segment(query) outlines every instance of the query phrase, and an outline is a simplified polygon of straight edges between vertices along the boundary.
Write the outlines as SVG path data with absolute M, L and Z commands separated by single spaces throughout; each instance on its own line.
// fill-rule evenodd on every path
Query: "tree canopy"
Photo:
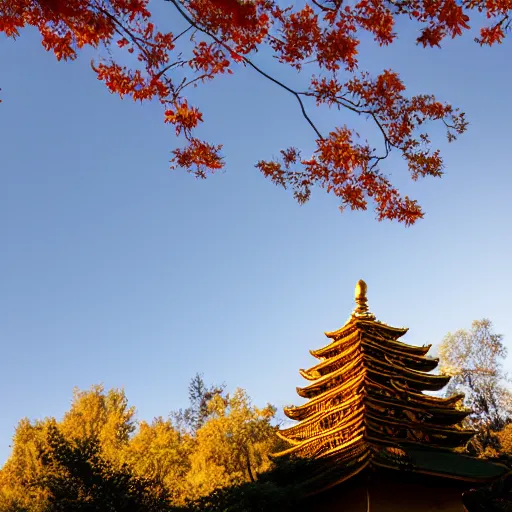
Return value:
M 424 126 L 431 120 L 445 126 L 448 140 L 452 141 L 466 130 L 467 124 L 464 115 L 451 105 L 439 101 L 431 94 L 409 95 L 398 73 L 388 68 L 375 76 L 359 68 L 360 41 L 369 35 L 379 47 L 393 44 L 398 38 L 401 18 L 418 23 L 419 33 L 415 43 L 427 47 L 440 46 L 444 39 L 460 36 L 469 31 L 471 18 L 484 21 L 477 42 L 482 45 L 500 44 L 511 26 L 509 2 L 406 0 L 358 0 L 350 3 L 339 0 L 307 0 L 296 5 L 270 0 L 166 0 L 176 28 L 174 32 L 159 31 L 147 0 L 14 0 L 0 4 L 0 31 L 10 37 L 17 38 L 26 26 L 33 26 L 41 33 L 43 46 L 60 60 L 73 60 L 86 45 L 97 49 L 97 57 L 91 67 L 112 93 L 142 102 L 156 100 L 162 104 L 163 120 L 171 125 L 184 144 L 172 152 L 171 168 L 184 168 L 202 179 L 225 166 L 220 142 L 202 140 L 197 134 L 197 127 L 204 121 L 200 106 L 188 103 L 187 90 L 210 81 L 218 75 L 232 73 L 241 67 L 247 67 L 269 80 L 279 89 L 293 96 L 316 142 L 314 154 L 305 155 L 296 147 L 283 148 L 278 159 L 262 158 L 255 166 L 276 185 L 291 189 L 299 203 L 308 201 L 313 187 L 321 187 L 340 198 L 340 208 L 366 209 L 370 200 L 374 203 L 378 220 L 394 219 L 409 225 L 423 216 L 420 204 L 399 192 L 380 165 L 392 151 L 401 155 L 413 180 L 428 176 L 441 177 L 444 163 L 439 150 L 433 147 Z M 380 133 L 381 141 L 372 141 L 360 136 L 347 123 L 336 126 L 324 134 L 315 123 L 313 110 L 321 105 L 366 117 Z M 256 64 L 254 56 L 263 50 L 285 65 L 306 76 L 309 85 L 304 91 L 266 72 L 264 65 Z
M 511 412 L 512 396 L 505 385 L 506 375 L 503 370 L 502 363 L 507 354 L 507 350 L 503 343 L 503 335 L 495 333 L 491 321 L 487 319 L 473 321 L 470 331 L 462 329 L 446 335 L 440 347 L 441 371 L 452 376 L 447 393 L 462 392 L 466 393 L 466 403 L 473 412 L 473 420 L 489 422 L 498 428 L 502 428 Z
M 468 419 L 471 425 L 481 432 L 472 442 L 474 450 L 481 451 L 489 445 L 499 449 L 499 445 L 505 443 L 509 453 L 510 441 L 510 429 L 504 429 L 510 421 L 512 413 L 512 394 L 506 384 L 508 379 L 501 365 L 508 352 L 503 343 L 503 335 L 495 333 L 492 322 L 487 319 L 473 321 L 470 331 L 461 329 L 453 333 L 448 333 L 442 341 L 439 352 L 441 372 L 453 376 L 445 393 L 452 394 L 457 392 L 465 394 L 465 403 L 473 412 Z
M 0 471 L 0 512 L 27 512 L 114 510 L 146 511 L 197 510 L 214 510 L 226 503 L 236 503 L 247 491 L 256 501 L 283 500 L 285 495 L 271 483 L 261 487 L 245 487 L 256 482 L 271 466 L 269 456 L 278 442 L 274 424 L 275 408 L 269 405 L 262 408 L 255 407 L 244 390 L 238 389 L 229 394 L 220 386 L 206 386 L 201 376 L 196 374 L 190 385 L 190 405 L 185 416 L 190 423 L 183 423 L 180 412 L 171 412 L 168 419 L 157 417 L 152 422 L 136 421 L 134 407 L 129 406 L 124 390 L 112 389 L 107 391 L 101 386 L 93 386 L 87 391 L 75 390 L 71 407 L 59 421 L 52 417 L 35 421 L 21 420 L 15 432 L 11 456 Z

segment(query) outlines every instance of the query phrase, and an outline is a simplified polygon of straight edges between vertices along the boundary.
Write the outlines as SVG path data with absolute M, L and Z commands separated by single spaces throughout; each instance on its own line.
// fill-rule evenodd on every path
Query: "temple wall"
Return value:
M 463 512 L 464 508 L 462 504 L 461 497 L 463 490 L 459 485 L 432 485 L 431 481 L 426 484 L 418 483 L 403 483 L 397 480 L 391 482 L 385 479 L 382 481 L 372 482 L 369 489 L 370 503 L 369 512 Z M 344 485 L 322 494 L 311 497 L 305 505 L 304 512 L 368 512 L 367 505 L 367 487 L 360 482 L 355 485 Z

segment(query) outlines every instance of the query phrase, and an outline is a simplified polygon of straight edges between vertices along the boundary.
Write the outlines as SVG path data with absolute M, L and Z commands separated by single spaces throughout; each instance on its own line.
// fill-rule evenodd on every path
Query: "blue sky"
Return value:
M 203 372 L 207 382 L 244 387 L 257 405 L 269 402 L 279 406 L 300 401 L 293 390 L 302 382 L 297 370 L 315 364 L 307 350 L 326 344 L 323 332 L 341 327 L 353 308 L 353 287 L 360 277 L 368 281 L 370 309 L 384 322 L 410 328 L 406 342 L 437 344 L 447 332 L 470 326 L 472 320 L 489 316 L 509 347 L 512 336 L 509 293 L 511 282 L 510 125 L 512 110 L 508 46 L 481 50 L 470 38 L 448 43 L 443 50 L 424 50 L 413 46 L 414 32 L 406 27 L 403 40 L 392 48 L 367 52 L 362 63 L 374 72 L 390 66 L 399 71 L 412 92 L 430 92 L 465 109 L 471 124 L 466 136 L 448 146 L 438 128 L 431 129 L 444 152 L 447 172 L 443 178 L 410 183 L 399 159 L 392 159 L 384 168 L 407 193 L 420 200 L 428 215 L 412 228 L 374 220 L 374 213 L 338 213 L 336 200 L 317 190 L 308 204 L 299 208 L 289 193 L 273 186 L 252 165 L 291 144 L 312 151 L 313 134 L 300 117 L 294 99 L 246 69 L 195 92 L 193 99 L 203 107 L 206 123 L 200 135 L 225 145 L 226 171 L 201 182 L 182 172 L 168 170 L 169 153 L 178 143 L 169 127 L 162 123 L 159 105 L 139 105 L 110 95 L 89 68 L 89 54 L 72 63 L 59 63 L 40 46 L 37 35 L 27 30 L 17 42 L 2 40 L 0 126 L 2 157 L 0 168 L 0 275 L 2 420 L 0 424 L 0 464 L 8 457 L 11 438 L 19 418 L 60 417 L 69 406 L 74 385 L 84 389 L 95 383 L 124 388 L 140 419 L 149 419 L 186 405 L 188 380 L 197 372 Z M 353 121 L 362 132 L 365 123 L 341 113 L 316 112 L 313 117 L 323 129 Z M 280 70 L 262 54 L 257 61 L 271 71 Z

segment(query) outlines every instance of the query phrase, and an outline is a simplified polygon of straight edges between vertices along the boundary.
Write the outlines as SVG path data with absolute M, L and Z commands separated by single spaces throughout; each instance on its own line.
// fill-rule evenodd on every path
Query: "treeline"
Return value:
M 59 422 L 52 417 L 32 422 L 26 419 L 20 421 L 13 439 L 12 453 L 0 472 L 0 512 L 99 511 L 142 511 L 266 510 L 277 509 L 284 510 L 296 501 L 297 493 L 291 481 L 276 485 L 276 479 L 260 476 L 272 474 L 269 453 L 278 450 L 280 442 L 276 434 L 275 417 L 276 409 L 270 405 L 260 408 L 254 406 L 243 389 L 228 393 L 223 386 L 207 386 L 198 374 L 189 385 L 190 407 L 171 413 L 168 418 L 155 418 L 151 423 L 135 421 L 135 409 L 130 406 L 123 390 L 115 389 L 107 391 L 101 386 L 94 386 L 86 391 L 75 390 L 71 408 Z
M 13 439 L 12 453 L 0 472 L 0 512 L 83 512 L 88 511 L 172 512 L 214 512 L 298 511 L 302 502 L 299 482 L 312 468 L 313 461 L 272 461 L 270 454 L 284 448 L 277 435 L 276 410 L 271 404 L 261 408 L 254 406 L 244 389 L 228 393 L 224 386 L 207 386 L 200 375 L 195 375 L 189 386 L 189 407 L 155 419 L 150 423 L 135 420 L 135 408 L 130 406 L 123 390 L 116 389 L 106 390 L 98 384 L 85 391 L 75 390 L 71 406 L 60 421 L 53 418 L 31 421 L 24 419 L 19 422 Z M 502 366 L 506 353 L 502 336 L 494 333 L 490 320 L 475 321 L 469 331 L 461 330 L 446 336 L 439 349 L 440 370 L 453 376 L 446 394 L 465 392 L 465 403 L 475 412 L 465 421 L 479 432 L 462 451 L 475 456 L 498 459 L 512 468 L 512 398 Z M 470 495 L 473 504 L 471 510 L 512 510 L 512 477 Z

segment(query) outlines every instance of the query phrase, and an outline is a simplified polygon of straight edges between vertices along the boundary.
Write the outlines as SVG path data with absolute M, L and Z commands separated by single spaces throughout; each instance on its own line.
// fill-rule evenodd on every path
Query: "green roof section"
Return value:
M 486 482 L 493 481 L 510 471 L 505 465 L 488 460 L 471 457 L 447 450 L 434 449 L 431 447 L 424 448 L 420 447 L 403 447 L 407 455 L 411 470 L 422 473 L 463 480 L 474 482 Z

